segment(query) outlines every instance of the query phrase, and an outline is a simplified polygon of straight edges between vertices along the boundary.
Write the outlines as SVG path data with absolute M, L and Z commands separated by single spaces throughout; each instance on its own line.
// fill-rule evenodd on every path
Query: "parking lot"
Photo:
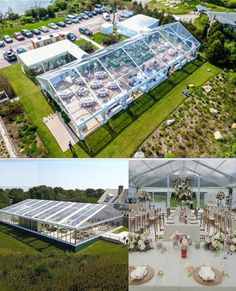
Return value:
M 52 32 L 57 33 L 65 31 L 69 31 L 75 33 L 79 39 L 80 34 L 78 30 L 79 26 L 84 26 L 88 28 L 94 33 L 98 32 L 100 28 L 100 25 L 106 22 L 103 18 L 101 14 L 99 14 L 87 20 L 81 20 L 80 23 L 76 23 L 74 24 L 68 25 L 64 28 L 60 28 L 56 30 L 51 29 L 50 28 L 48 33 L 42 33 L 41 31 L 41 35 L 50 35 Z M 28 50 L 33 48 L 32 47 L 31 40 L 33 38 L 26 38 L 25 40 L 21 41 L 19 41 L 15 39 L 13 39 L 13 43 L 9 44 L 6 44 L 5 47 L 1 47 L 0 50 L 0 68 L 1 68 L 14 64 L 14 62 L 10 63 L 5 60 L 3 56 L 3 53 L 10 48 L 14 50 L 15 52 L 18 47 L 23 47 Z M 116 18 L 118 19 L 119 12 L 118 11 Z M 27 25 L 25 28 L 27 29 Z

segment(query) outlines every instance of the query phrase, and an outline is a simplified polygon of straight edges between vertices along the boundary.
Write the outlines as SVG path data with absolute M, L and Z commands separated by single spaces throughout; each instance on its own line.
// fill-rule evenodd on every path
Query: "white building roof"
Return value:
M 75 57 L 76 59 L 81 60 L 81 59 L 86 53 L 76 45 L 71 42 L 72 41 L 66 40 L 62 40 L 55 43 L 44 46 L 39 48 L 33 49 L 19 55 L 19 59 L 28 67 L 32 65 L 36 64 L 45 60 L 47 60 L 57 56 L 61 54 L 67 53 L 67 52 Z
M 211 21 L 216 20 L 224 24 L 232 25 L 233 27 L 236 26 L 236 13 L 223 12 L 219 12 L 207 11 L 206 13 L 210 19 Z
M 147 29 L 158 22 L 159 22 L 159 20 L 145 15 L 139 14 L 134 16 L 133 16 L 123 21 L 118 24 L 118 28 L 126 28 L 130 30 L 134 31 L 138 33 L 141 31 L 145 31 L 145 29 Z

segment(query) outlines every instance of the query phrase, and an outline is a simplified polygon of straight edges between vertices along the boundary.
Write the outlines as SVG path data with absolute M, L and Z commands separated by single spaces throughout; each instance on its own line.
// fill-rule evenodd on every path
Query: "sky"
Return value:
M 119 184 L 128 188 L 128 161 L 123 159 L 62 159 L 58 160 L 54 159 L 45 159 L 43 160 L 0 160 L 0 188 L 7 188 L 17 187 L 27 189 L 30 187 L 40 185 L 45 185 L 55 187 L 62 187 L 66 189 L 73 189 L 77 188 L 81 189 L 92 188 L 117 188 Z

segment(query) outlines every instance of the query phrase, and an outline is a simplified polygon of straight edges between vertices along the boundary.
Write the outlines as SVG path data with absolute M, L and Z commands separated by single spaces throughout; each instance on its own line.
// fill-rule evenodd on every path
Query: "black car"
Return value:
M 76 41 L 77 37 L 74 33 L 71 32 L 67 34 L 67 39 L 73 42 Z
M 5 46 L 5 42 L 1 39 L 0 40 L 0 47 L 4 47 Z
M 33 37 L 33 33 L 29 30 L 27 29 L 23 29 L 21 32 L 24 36 L 29 38 L 32 37 Z
M 16 51 L 17 54 L 19 54 L 23 53 L 27 51 L 26 49 L 22 47 L 18 47 Z
M 94 16 L 95 16 L 99 13 L 95 10 L 91 11 Z
M 66 23 L 61 21 L 62 22 L 58 22 L 57 25 L 60 27 L 66 27 Z
M 46 26 L 43 26 L 39 27 L 39 30 L 44 33 L 50 32 L 49 31 L 49 30 Z
M 6 61 L 7 60 L 9 62 L 13 62 L 17 60 L 17 59 L 16 55 L 12 49 L 9 50 L 5 52 L 4 53 L 3 55 Z
M 69 25 L 73 24 L 72 23 L 72 20 L 67 18 L 67 19 L 64 20 L 65 23 Z
M 31 32 L 35 35 L 40 35 L 41 33 L 39 29 L 33 29 Z
M 79 30 L 80 33 L 85 35 L 90 36 L 93 34 L 91 30 L 85 27 L 80 27 Z
M 5 35 L 4 34 L 3 39 L 6 43 L 12 43 L 13 41 L 13 40 L 9 35 Z

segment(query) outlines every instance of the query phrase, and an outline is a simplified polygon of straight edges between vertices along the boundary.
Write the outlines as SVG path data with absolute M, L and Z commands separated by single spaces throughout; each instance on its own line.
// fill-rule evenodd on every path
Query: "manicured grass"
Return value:
M 128 231 L 128 228 L 124 226 L 114 231 L 112 232 L 116 234 L 126 231 Z
M 202 31 L 204 28 L 205 22 L 206 24 L 209 20 L 207 15 L 203 14 L 201 15 L 197 18 L 195 19 L 194 24 L 199 30 L 200 31 Z
M 107 35 L 103 33 L 99 32 L 97 33 L 96 33 L 90 38 L 99 44 L 101 45 L 105 45 L 103 43 L 105 37 L 107 37 Z M 121 35 L 120 41 L 127 39 L 127 37 L 123 35 Z
M 98 255 L 102 256 L 107 259 L 105 260 L 108 262 L 113 265 L 114 264 L 127 264 L 128 262 L 128 248 L 123 246 L 123 245 L 116 244 L 99 240 L 85 249 L 80 251 L 79 254 L 82 255 L 94 255 L 94 256 Z
M 36 254 L 40 252 L 51 250 L 61 252 L 61 250 L 47 243 L 30 236 L 21 232 L 4 226 L 0 224 L 0 255 L 4 255 L 13 254 L 17 255 L 24 254 L 24 255 L 29 254 Z
M 17 255 L 32 255 L 44 252 L 64 253 L 64 251 L 50 244 L 33 237 L 27 234 L 24 234 L 20 231 L 9 228 L 4 226 L 0 224 L 0 255 L 8 255 L 12 254 Z M 124 246 L 100 240 L 99 240 L 86 248 L 76 253 L 76 256 L 88 255 L 95 256 L 101 256 L 105 259 L 112 264 L 126 264 L 128 260 L 128 251 Z
M 190 83 L 194 84 L 196 88 L 203 85 L 207 81 L 215 75 L 219 73 L 220 69 L 208 63 L 205 63 L 194 72 L 186 78 L 181 81 L 178 85 L 174 87 L 166 81 L 156 88 L 154 91 L 158 97 L 162 97 L 158 102 L 138 118 L 133 120 L 130 115 L 130 123 L 128 127 L 124 128 L 122 132 L 116 137 L 111 137 L 108 127 L 104 127 L 95 132 L 97 141 L 104 143 L 103 138 L 109 138 L 110 144 L 100 151 L 97 157 L 128 157 L 132 156 L 139 146 L 183 101 L 185 97 L 182 92 Z M 111 123 L 114 127 L 114 123 L 120 119 L 120 123 L 129 123 L 124 116 L 128 118 L 129 111 L 126 111 L 120 114 L 111 121 Z M 145 98 L 151 103 L 151 99 L 143 95 L 146 97 L 140 97 L 131 107 L 135 106 Z M 173 81 L 175 83 L 175 78 L 172 75 Z M 185 67 L 183 71 L 190 69 Z M 177 77 L 181 79 L 181 74 Z M 101 136 L 98 135 L 100 130 Z M 92 135 L 90 137 L 92 140 Z
M 61 21 L 63 21 L 64 17 L 58 17 L 56 18 L 50 19 L 33 23 L 25 24 L 24 25 L 20 24 L 13 27 L 8 27 L 1 29 L 0 30 L 0 37 L 7 34 L 8 35 L 13 36 L 14 33 L 20 31 L 24 29 L 28 29 L 31 30 L 37 28 L 38 28 L 41 26 L 47 26 L 48 24 L 53 22 L 54 23 Z
M 74 43 L 80 47 L 82 50 L 84 46 L 85 45 L 88 43 L 90 43 L 88 41 L 82 38 L 79 38 L 79 39 L 74 42 Z M 98 47 L 94 45 L 90 42 L 92 45 L 93 49 L 93 51 L 99 50 L 98 49 Z
M 40 137 L 45 146 L 48 150 L 50 157 L 58 157 L 56 158 L 65 157 L 73 157 L 69 150 L 63 153 L 58 144 L 46 126 L 43 122 L 43 118 L 53 113 L 53 110 L 39 89 L 38 85 L 33 82 L 27 77 L 23 73 L 21 69 L 19 64 L 15 64 L 0 70 L 0 74 L 2 74 L 7 77 L 8 80 L 16 93 L 16 95 L 20 97 L 20 100 L 33 124 L 37 126 Z M 88 156 L 78 145 L 74 146 L 76 153 L 79 157 L 86 157 Z

